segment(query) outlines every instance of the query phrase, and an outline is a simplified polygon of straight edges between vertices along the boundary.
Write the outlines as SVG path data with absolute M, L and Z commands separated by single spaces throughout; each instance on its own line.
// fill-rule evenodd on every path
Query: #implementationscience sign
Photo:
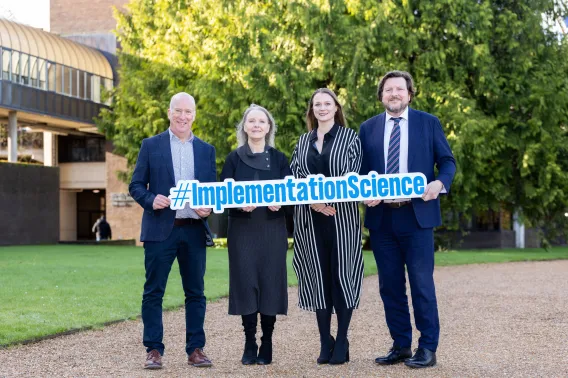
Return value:
M 176 210 L 183 209 L 188 202 L 191 208 L 212 208 L 215 213 L 221 213 L 227 208 L 234 208 L 250 206 L 270 206 L 357 201 L 377 199 L 421 198 L 427 184 L 425 175 L 421 173 L 389 174 L 380 175 L 375 172 L 371 172 L 367 175 L 360 175 L 352 173 L 339 177 L 325 177 L 321 175 L 311 175 L 303 179 L 297 179 L 292 176 L 288 176 L 281 180 L 251 181 L 236 181 L 227 178 L 224 182 L 204 183 L 194 180 L 179 180 L 177 186 L 170 189 L 171 209 Z

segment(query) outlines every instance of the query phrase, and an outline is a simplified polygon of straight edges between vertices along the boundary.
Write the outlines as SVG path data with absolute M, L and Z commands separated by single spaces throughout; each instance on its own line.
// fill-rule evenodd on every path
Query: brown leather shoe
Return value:
M 158 350 L 154 350 L 156 349 L 150 351 L 147 355 L 146 360 L 144 366 L 145 369 L 161 369 L 162 367 L 162 360 L 161 355 Z
M 211 367 L 212 363 L 204 353 L 202 349 L 198 348 L 196 348 L 193 352 L 188 358 L 188 364 L 195 367 Z

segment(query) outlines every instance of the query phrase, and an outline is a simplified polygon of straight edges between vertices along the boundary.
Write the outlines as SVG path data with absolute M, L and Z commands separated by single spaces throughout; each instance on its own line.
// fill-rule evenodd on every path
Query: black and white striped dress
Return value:
M 331 270 L 340 277 L 334 277 L 335 282 L 339 282 L 340 291 L 342 295 L 344 304 L 349 308 L 355 308 L 359 305 L 364 271 L 362 254 L 361 227 L 361 221 L 357 202 L 339 202 L 333 204 L 337 212 L 333 217 L 335 221 L 335 239 L 337 256 L 333 256 L 333 260 L 338 266 Z M 294 249 L 293 266 L 298 278 L 299 296 L 299 307 L 306 310 L 313 311 L 326 308 L 326 296 L 323 279 L 329 273 L 323 272 L 318 249 L 314 227 L 313 213 L 310 209 L 310 205 L 296 205 L 294 213 Z M 329 161 L 329 171 L 332 177 L 342 176 L 350 172 L 359 172 L 362 159 L 362 153 L 360 141 L 356 133 L 352 130 L 345 127 L 339 127 L 337 133 L 333 139 Z M 291 170 L 296 178 L 305 178 L 310 174 L 307 157 L 310 146 L 310 132 L 301 136 L 294 151 L 291 162 Z

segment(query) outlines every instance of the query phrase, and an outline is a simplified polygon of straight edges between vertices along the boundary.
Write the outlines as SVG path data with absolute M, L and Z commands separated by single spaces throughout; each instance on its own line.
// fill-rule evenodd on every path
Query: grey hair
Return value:
M 183 97 L 188 97 L 193 104 L 193 105 L 197 105 L 196 104 L 194 97 L 185 92 L 180 92 L 174 95 L 173 95 L 170 101 L 170 105 L 168 109 L 173 110 L 174 103 L 179 99 Z
M 255 104 L 251 104 L 244 113 L 243 117 L 236 127 L 238 147 L 240 147 L 246 144 L 248 140 L 248 136 L 244 130 L 244 125 L 250 111 L 255 110 L 259 110 L 265 113 L 268 119 L 269 125 L 269 130 L 265 137 L 266 144 L 274 148 L 274 145 L 275 134 L 277 130 L 277 126 L 270 112 L 263 107 Z

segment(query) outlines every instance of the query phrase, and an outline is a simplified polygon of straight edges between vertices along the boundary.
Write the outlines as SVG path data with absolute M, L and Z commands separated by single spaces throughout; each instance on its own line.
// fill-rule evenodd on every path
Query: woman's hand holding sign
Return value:
M 241 210 L 245 212 L 251 212 L 256 209 L 256 206 L 245 206 L 247 207 L 242 207 Z
M 336 214 L 336 209 L 332 206 L 328 206 L 325 204 L 317 203 L 319 204 L 314 204 L 310 205 L 313 210 L 321 213 L 328 216 L 332 216 Z
M 382 200 L 366 200 L 362 202 L 369 207 L 373 207 L 381 203 Z

